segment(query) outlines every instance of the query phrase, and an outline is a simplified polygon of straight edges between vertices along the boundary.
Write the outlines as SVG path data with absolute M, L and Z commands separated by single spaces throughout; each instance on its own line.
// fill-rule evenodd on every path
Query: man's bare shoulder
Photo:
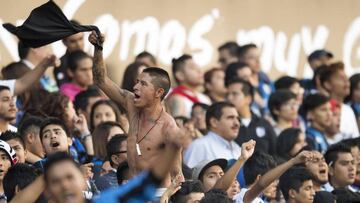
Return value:
M 175 118 L 174 120 L 173 116 L 171 116 L 168 112 L 164 111 L 164 121 L 168 124 L 176 125 Z
M 164 115 L 164 123 L 165 129 L 164 129 L 167 133 L 171 131 L 172 132 L 177 131 L 175 130 L 179 130 L 179 128 L 176 123 L 174 119 L 169 113 L 165 112 Z
M 165 114 L 166 118 L 166 122 L 167 122 L 163 129 L 163 132 L 165 136 L 166 141 L 165 143 L 171 143 L 176 145 L 180 147 L 183 147 L 187 145 L 191 142 L 192 138 L 192 137 L 187 134 L 184 130 L 177 125 L 174 119 L 170 114 L 167 113 Z

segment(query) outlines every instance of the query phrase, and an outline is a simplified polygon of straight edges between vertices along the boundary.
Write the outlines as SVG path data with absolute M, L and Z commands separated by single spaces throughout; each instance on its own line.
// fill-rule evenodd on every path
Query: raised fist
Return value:
M 102 46 L 105 39 L 103 34 L 101 34 L 100 38 L 95 31 L 92 31 L 88 38 L 89 42 L 95 46 L 95 45 L 99 45 Z

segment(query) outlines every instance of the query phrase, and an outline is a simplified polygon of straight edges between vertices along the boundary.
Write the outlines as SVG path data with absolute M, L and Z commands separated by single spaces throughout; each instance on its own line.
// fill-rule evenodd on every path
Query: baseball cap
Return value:
M 227 167 L 228 161 L 225 159 L 216 159 L 214 160 L 206 160 L 202 161 L 197 165 L 193 168 L 193 172 L 192 176 L 193 180 L 199 180 L 203 175 L 206 170 L 211 167 L 216 165 L 220 166 L 223 170 L 224 172 Z
M 333 54 L 330 52 L 324 49 L 319 49 L 321 50 L 316 50 L 309 55 L 308 58 L 308 62 L 310 62 L 323 56 L 327 56 L 331 58 L 333 58 Z
M 0 140 L 0 150 L 2 150 L 9 156 L 11 163 L 12 166 L 16 164 L 18 161 L 18 156 L 17 158 L 15 150 L 12 149 L 8 143 L 2 140 Z

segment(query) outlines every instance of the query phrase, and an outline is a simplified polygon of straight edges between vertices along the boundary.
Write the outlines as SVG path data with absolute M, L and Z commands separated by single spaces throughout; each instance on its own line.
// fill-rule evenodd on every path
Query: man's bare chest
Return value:
M 150 144 L 152 143 L 156 145 L 162 142 L 163 142 L 165 136 L 164 133 L 165 123 L 161 118 L 156 120 L 148 120 L 142 121 L 144 120 L 139 120 L 139 116 L 134 116 L 131 120 L 130 124 L 129 135 L 129 136 L 133 136 L 137 139 L 135 139 L 137 144 L 145 143 Z

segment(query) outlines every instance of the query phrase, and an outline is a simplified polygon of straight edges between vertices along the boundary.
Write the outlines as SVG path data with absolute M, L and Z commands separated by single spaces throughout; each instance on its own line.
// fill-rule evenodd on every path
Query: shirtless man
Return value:
M 103 52 L 96 46 L 94 46 L 94 68 L 93 69 L 94 83 L 110 97 L 114 101 L 124 107 L 127 111 L 127 115 L 130 123 L 130 127 L 128 135 L 128 144 L 127 151 L 130 170 L 133 175 L 155 164 L 154 161 L 163 152 L 168 140 L 178 140 L 182 142 L 179 135 L 179 130 L 174 120 L 164 109 L 161 103 L 168 92 L 170 88 L 170 81 L 168 73 L 160 68 L 147 68 L 140 74 L 134 87 L 133 93 L 126 90 L 122 89 L 115 83 L 108 78 L 105 65 L 103 58 Z M 179 148 L 176 163 L 170 173 L 171 177 L 174 177 L 180 173 L 182 173 L 181 168 L 181 152 Z M 89 37 L 89 42 L 95 45 L 98 40 L 102 45 L 104 41 L 104 36 L 99 37 L 93 31 Z M 171 181 L 170 176 L 164 181 L 164 186 L 168 186 Z

